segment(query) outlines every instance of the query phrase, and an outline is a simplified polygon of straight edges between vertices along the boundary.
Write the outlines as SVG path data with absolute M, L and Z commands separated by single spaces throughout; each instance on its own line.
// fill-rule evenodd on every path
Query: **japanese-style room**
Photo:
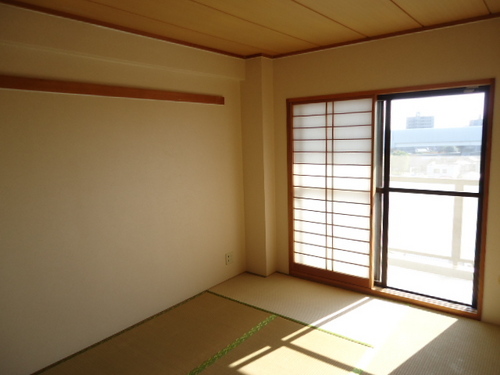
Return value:
M 0 375 L 179 375 L 210 374 L 260 375 L 321 374 L 406 375 L 500 375 L 500 19 L 499 0 L 0 0 Z

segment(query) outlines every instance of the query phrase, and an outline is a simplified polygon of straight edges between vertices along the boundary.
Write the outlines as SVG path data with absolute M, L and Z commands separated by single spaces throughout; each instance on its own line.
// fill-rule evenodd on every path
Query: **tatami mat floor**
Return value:
M 244 273 L 217 286 L 145 322 L 44 371 L 43 375 L 82 374 L 211 374 L 274 375 L 305 374 L 428 375 L 437 374 L 500 375 L 500 327 L 376 298 L 295 278 L 277 273 L 266 278 Z
M 465 318 L 458 317 L 372 297 L 357 293 L 295 278 L 277 273 L 265 278 L 246 273 L 210 289 L 212 291 L 230 298 L 278 313 L 370 346 L 370 348 L 356 367 L 366 374 L 390 375 L 409 374 L 415 375 L 480 374 L 500 374 L 500 327 Z

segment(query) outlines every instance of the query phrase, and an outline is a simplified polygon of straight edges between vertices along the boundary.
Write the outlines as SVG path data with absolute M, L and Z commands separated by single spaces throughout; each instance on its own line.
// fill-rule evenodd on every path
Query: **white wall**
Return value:
M 288 272 L 288 243 L 286 153 L 286 98 L 364 91 L 491 78 L 500 79 L 500 50 L 499 46 L 500 20 L 496 19 L 348 46 L 329 50 L 277 59 L 274 63 L 275 119 L 276 135 L 276 185 L 278 270 Z M 497 91 L 495 102 L 492 147 L 491 177 L 487 229 L 483 320 L 500 324 L 500 232 L 497 228 L 500 218 L 500 127 L 500 96 Z
M 240 82 L 244 77 L 244 62 L 238 59 L 154 40 L 0 4 L 0 73 L 219 95 L 225 96 L 225 106 L 56 94 L 0 89 L 0 302 L 0 374 L 25 374 L 38 370 L 241 272 L 245 269 L 240 101 Z M 230 250 L 235 253 L 235 263 L 226 267 L 223 255 Z

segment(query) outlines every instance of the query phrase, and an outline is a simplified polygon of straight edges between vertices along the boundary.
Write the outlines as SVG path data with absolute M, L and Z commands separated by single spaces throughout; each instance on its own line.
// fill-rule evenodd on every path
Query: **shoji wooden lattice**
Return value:
M 290 120 L 291 205 L 292 233 L 292 268 L 296 266 L 320 270 L 320 274 L 332 273 L 345 281 L 352 282 L 349 277 L 369 280 L 370 274 L 371 219 L 372 161 L 373 98 L 325 101 L 305 104 L 291 103 Z M 365 286 L 365 282 L 357 283 Z

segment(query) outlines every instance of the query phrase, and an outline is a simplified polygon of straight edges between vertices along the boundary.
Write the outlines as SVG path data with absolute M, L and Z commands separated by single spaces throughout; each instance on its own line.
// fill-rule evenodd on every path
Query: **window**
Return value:
M 415 298 L 423 297 L 455 304 L 475 312 L 479 306 L 480 276 L 487 181 L 489 118 L 488 106 L 492 81 L 484 81 L 476 84 L 442 89 L 408 90 L 404 92 L 378 93 L 289 100 L 290 259 L 290 272 L 294 275 L 368 290 L 383 289 L 393 293 L 402 292 Z

